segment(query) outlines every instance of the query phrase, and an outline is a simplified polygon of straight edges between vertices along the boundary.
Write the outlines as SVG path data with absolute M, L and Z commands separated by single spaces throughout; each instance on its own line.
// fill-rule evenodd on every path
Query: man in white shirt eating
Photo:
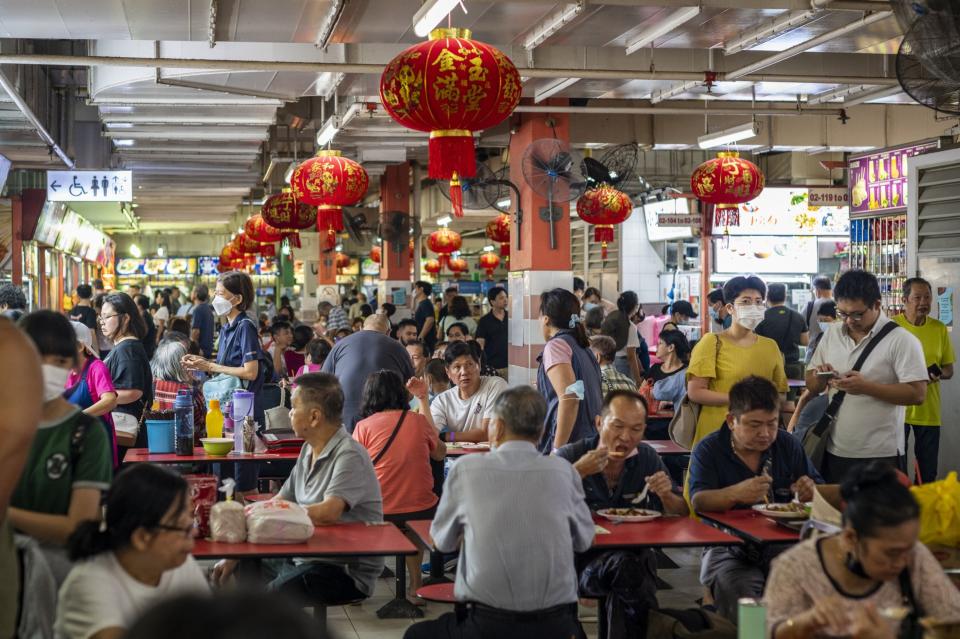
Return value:
M 453 342 L 447 348 L 444 355 L 447 375 L 455 386 L 437 396 L 430 406 L 434 423 L 445 441 L 452 442 L 460 441 L 475 442 L 486 441 L 488 437 L 488 427 L 491 421 L 494 402 L 507 388 L 506 380 L 495 376 L 481 376 L 481 363 L 477 354 L 468 342 Z

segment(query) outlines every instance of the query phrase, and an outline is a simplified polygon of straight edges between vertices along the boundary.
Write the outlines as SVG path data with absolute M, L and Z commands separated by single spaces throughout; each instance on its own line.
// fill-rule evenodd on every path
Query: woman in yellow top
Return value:
M 759 376 L 770 380 L 782 394 L 787 392 L 787 383 L 783 358 L 776 341 L 756 334 L 753 329 L 764 319 L 766 284 L 755 275 L 733 277 L 723 287 L 724 303 L 734 320 L 730 327 L 721 333 L 705 335 L 693 349 L 687 373 L 687 393 L 690 400 L 702 405 L 693 442 L 694 446 L 703 438 L 719 429 L 726 419 L 728 404 L 728 391 L 737 382 L 749 376 Z

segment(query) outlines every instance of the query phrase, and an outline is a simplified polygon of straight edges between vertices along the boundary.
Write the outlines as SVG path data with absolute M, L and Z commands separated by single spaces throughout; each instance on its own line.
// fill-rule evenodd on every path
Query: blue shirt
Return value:
M 209 359 L 212 355 L 213 349 L 214 321 L 214 314 L 210 303 L 201 303 L 192 308 L 192 329 L 199 329 L 199 335 L 198 344 L 204 357 Z
M 637 455 L 627 458 L 624 463 L 624 469 L 613 492 L 609 490 L 603 473 L 597 473 L 583 478 L 582 482 L 587 504 L 593 510 L 630 507 L 632 501 L 645 487 L 647 477 L 661 471 L 669 474 L 658 454 L 649 446 L 641 442 L 637 448 Z M 599 444 L 599 434 L 559 448 L 555 454 L 573 463 L 589 452 L 597 448 Z M 639 506 L 649 509 L 663 511 L 661 499 L 650 491 L 646 501 Z M 674 483 L 673 490 L 678 496 L 682 491 Z
M 261 348 L 258 337 L 256 326 L 245 314 L 241 313 L 234 320 L 223 325 L 220 332 L 218 347 L 217 363 L 225 366 L 236 367 L 241 367 L 248 362 L 257 360 Z
M 752 470 L 734 453 L 729 428 L 725 423 L 720 429 L 704 438 L 693 450 L 689 470 L 689 492 L 691 499 L 698 491 L 723 489 L 759 475 Z M 794 497 L 789 487 L 802 476 L 808 476 L 817 483 L 824 483 L 821 477 L 805 454 L 800 442 L 790 433 L 780 430 L 773 444 L 762 454 L 760 466 L 761 472 L 766 462 L 771 461 L 770 473 L 773 480 L 772 491 L 775 502 L 790 502 Z M 737 508 L 749 508 L 749 505 L 738 505 Z

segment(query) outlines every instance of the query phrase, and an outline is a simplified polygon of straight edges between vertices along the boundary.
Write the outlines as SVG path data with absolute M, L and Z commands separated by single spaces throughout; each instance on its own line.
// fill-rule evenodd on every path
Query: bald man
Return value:
M 19 593 L 19 565 L 13 540 L 12 528 L 6 520 L 7 509 L 12 494 L 17 485 L 41 416 L 43 400 L 43 382 L 39 357 L 33 345 L 13 323 L 0 316 L 0 365 L 8 370 L 16 369 L 17 375 L 8 375 L 0 386 L 0 406 L 4 407 L 0 414 L 0 573 L 7 576 L 0 583 L 0 637 L 15 636 Z
M 415 372 L 409 355 L 404 347 L 396 340 L 388 336 L 390 325 L 386 317 L 381 314 L 372 314 L 365 319 L 363 329 L 338 341 L 324 363 L 322 372 L 333 374 L 338 378 L 343 389 L 345 399 L 342 416 L 343 424 L 351 435 L 358 418 L 362 392 L 365 381 L 370 374 L 383 369 L 396 371 L 404 381 L 414 376 Z

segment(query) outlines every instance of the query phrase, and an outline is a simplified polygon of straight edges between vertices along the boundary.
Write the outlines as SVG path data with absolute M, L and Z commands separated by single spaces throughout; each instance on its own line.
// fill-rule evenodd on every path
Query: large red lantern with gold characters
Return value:
M 459 279 L 460 275 L 467 272 L 469 268 L 467 261 L 462 258 L 449 259 L 448 266 L 456 279 Z
M 442 266 L 439 261 L 435 259 L 427 260 L 423 265 L 423 269 L 428 273 L 435 277 L 441 272 Z
M 247 219 L 244 225 L 244 231 L 247 236 L 262 244 L 279 242 L 284 238 L 284 233 L 280 230 L 266 223 L 260 214 L 256 214 Z
M 243 255 L 251 255 L 259 252 L 261 244 L 249 236 L 245 233 L 239 233 L 233 240 L 233 246 Z
M 429 235 L 427 242 L 428 248 L 439 255 L 438 261 L 442 267 L 448 264 L 450 260 L 450 254 L 460 249 L 462 245 L 462 239 L 460 234 L 447 228 L 441 228 Z
M 702 201 L 715 205 L 714 227 L 729 226 L 739 226 L 739 204 L 754 200 L 762 191 L 765 184 L 765 176 L 755 164 L 739 157 L 738 152 L 719 152 L 717 157 L 707 161 L 697 167 L 691 178 L 691 187 L 695 196 Z
M 387 64 L 380 79 L 380 95 L 384 108 L 395 121 L 408 128 L 430 133 L 428 177 L 452 181 L 450 189 L 454 215 L 463 216 L 460 177 L 475 177 L 476 169 L 472 132 L 486 129 L 498 124 L 508 117 L 519 102 L 521 94 L 520 78 L 516 68 L 509 58 L 493 46 L 472 39 L 468 29 L 439 28 L 431 32 L 428 41 L 417 44 L 405 50 Z
M 509 257 L 510 227 L 511 221 L 509 215 L 505 214 L 501 214 L 487 223 L 485 230 L 486 237 L 493 241 L 501 244 L 500 251 L 501 257 Z
M 297 166 L 293 173 L 291 180 L 292 191 L 295 199 L 309 205 L 317 206 L 317 231 L 322 232 L 339 232 L 343 230 L 342 207 L 356 204 L 366 193 L 369 183 L 369 178 L 364 168 L 352 159 L 342 157 L 341 152 L 336 150 L 320 150 L 315 156 Z
M 480 265 L 486 272 L 488 278 L 492 278 L 494 270 L 496 269 L 500 262 L 500 257 L 496 254 L 492 252 L 485 252 L 480 256 L 479 261 Z
M 291 189 L 285 188 L 281 193 L 271 196 L 264 204 L 261 210 L 262 217 L 270 226 L 283 231 L 301 231 L 312 227 L 316 224 L 317 212 L 316 208 L 296 199 Z
M 607 184 L 603 184 L 598 188 L 588 191 L 577 200 L 577 213 L 583 221 L 594 226 L 594 240 L 601 243 L 602 260 L 607 258 L 607 245 L 614 240 L 614 225 L 620 224 L 630 217 L 633 206 L 629 196 Z

